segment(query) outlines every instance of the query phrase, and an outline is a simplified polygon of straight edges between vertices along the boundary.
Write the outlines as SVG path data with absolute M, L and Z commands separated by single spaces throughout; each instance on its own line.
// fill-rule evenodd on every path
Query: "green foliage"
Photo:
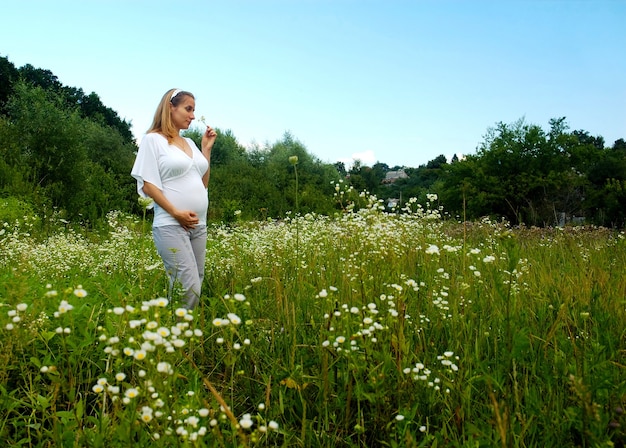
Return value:
M 234 212 L 241 212 L 237 216 L 242 219 L 263 219 L 267 217 L 283 217 L 296 208 L 296 181 L 294 168 L 289 162 L 289 157 L 298 156 L 299 192 L 299 212 L 332 213 L 334 209 L 333 192 L 331 183 L 339 179 L 339 175 L 332 165 L 323 164 L 309 153 L 303 145 L 287 133 L 281 140 L 266 148 L 256 148 L 248 151 L 239 144 L 231 132 L 218 130 L 218 135 L 211 156 L 211 173 L 209 191 L 211 204 L 209 211 L 211 219 L 228 222 L 235 220 Z M 187 130 L 184 135 L 193 139 L 199 148 L 202 134 L 200 129 Z
M 101 221 L 111 209 L 129 209 L 129 202 L 135 198 L 134 185 L 129 174 L 134 159 L 135 145 L 124 141 L 123 137 L 113 129 L 81 117 L 77 110 L 68 108 L 61 97 L 51 91 L 21 83 L 17 83 L 6 107 L 11 120 L 0 119 L 0 150 L 3 154 L 0 171 L 4 173 L 0 187 L 5 194 L 18 196 L 35 205 L 44 218 L 52 214 L 54 209 L 62 209 L 69 219 L 94 223 Z
M 9 197 L 7 198 L 0 198 L 0 223 L 6 223 L 13 226 L 15 223 L 19 223 L 23 224 L 25 220 L 28 220 L 36 216 L 33 205 L 15 197 Z
M 501 123 L 489 130 L 476 155 L 469 156 L 446 167 L 440 194 L 445 208 L 458 215 L 473 219 L 483 216 L 498 216 L 511 222 L 542 226 L 560 224 L 577 216 L 602 225 L 623 226 L 625 217 L 614 205 L 609 185 L 615 185 L 613 179 L 620 181 L 626 179 L 626 159 L 624 152 L 605 149 L 602 137 L 592 137 L 583 131 L 568 132 L 565 118 L 550 120 L 550 130 L 546 132 L 536 125 L 530 125 L 521 120 L 509 125 Z

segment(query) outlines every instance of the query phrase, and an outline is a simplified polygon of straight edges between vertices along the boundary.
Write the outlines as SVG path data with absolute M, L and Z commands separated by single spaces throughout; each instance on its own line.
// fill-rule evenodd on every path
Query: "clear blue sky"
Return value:
M 149 125 L 159 99 L 167 89 L 177 87 L 195 93 L 198 119 L 202 114 L 212 126 L 231 130 L 242 145 L 274 143 L 288 131 L 322 162 L 349 161 L 356 158 L 368 165 L 378 162 L 416 167 L 440 155 L 473 154 L 487 130 L 498 122 L 511 123 L 522 118 L 547 130 L 550 118 L 565 117 L 571 129 L 603 136 L 608 147 L 618 138 L 626 138 L 626 0 L 411 0 L 190 0 L 183 2 L 152 0 L 10 1 L 1 5 L 0 54 L 19 67 L 28 63 L 52 71 L 64 85 L 80 87 L 87 93 L 96 92 L 104 104 L 132 123 L 135 135 L 140 137 Z

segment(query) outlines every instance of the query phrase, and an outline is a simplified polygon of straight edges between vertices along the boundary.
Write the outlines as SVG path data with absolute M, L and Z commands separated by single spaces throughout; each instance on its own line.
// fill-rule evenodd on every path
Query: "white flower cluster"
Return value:
M 407 367 L 402 370 L 405 375 L 412 375 L 412 379 L 416 381 L 422 381 L 426 383 L 428 387 L 430 387 L 437 391 L 441 390 L 442 379 L 438 377 L 432 378 L 433 374 L 432 370 L 428 368 L 421 362 L 417 362 L 413 367 Z M 451 351 L 446 351 L 443 355 L 439 355 L 437 358 L 441 363 L 442 365 L 446 367 L 448 372 L 458 372 L 458 366 L 451 360 L 454 359 L 458 360 L 458 356 L 453 359 L 454 353 Z M 444 392 L 449 393 L 451 392 L 447 387 Z
M 27 310 L 27 304 L 23 303 L 19 303 L 15 308 L 10 310 L 7 312 L 8 316 L 11 320 L 11 322 L 7 323 L 5 327 L 8 330 L 12 330 L 15 328 L 15 324 L 21 322 L 22 318 L 20 314 Z
M 376 318 L 379 312 L 376 304 L 372 302 L 361 308 L 354 306 L 351 307 L 347 304 L 341 305 L 341 310 L 337 309 L 331 314 L 325 314 L 324 318 L 328 320 L 339 318 L 344 315 L 357 317 L 359 330 L 347 338 L 342 335 L 337 335 L 326 340 L 322 343 L 322 347 L 332 347 L 335 351 L 340 352 L 344 350 L 357 351 L 360 349 L 358 341 L 366 338 L 373 343 L 379 342 L 376 336 L 377 331 L 385 330 L 386 326 L 382 325 Z M 333 333 L 335 328 L 329 325 L 328 330 Z M 344 345 L 349 339 L 349 346 Z

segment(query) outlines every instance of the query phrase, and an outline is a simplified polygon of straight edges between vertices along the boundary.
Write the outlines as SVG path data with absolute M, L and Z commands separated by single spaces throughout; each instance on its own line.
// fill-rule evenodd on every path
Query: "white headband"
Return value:
M 181 90 L 179 89 L 175 89 L 177 90 L 174 90 L 170 98 L 170 103 L 180 92 L 181 94 Z

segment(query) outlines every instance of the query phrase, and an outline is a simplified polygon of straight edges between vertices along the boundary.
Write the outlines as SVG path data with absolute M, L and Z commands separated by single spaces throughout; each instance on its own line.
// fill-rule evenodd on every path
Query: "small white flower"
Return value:
M 232 324 L 237 325 L 241 324 L 241 318 L 235 314 L 233 313 L 228 313 L 227 315 L 229 320 Z
M 245 414 L 241 420 L 239 422 L 240 426 L 245 429 L 252 427 L 253 423 L 250 414 Z
M 426 253 L 429 254 L 434 254 L 439 255 L 439 249 L 437 245 L 432 244 L 426 249 Z
M 171 373 L 171 366 L 169 363 L 165 362 L 159 362 L 157 365 L 157 371 L 163 373 Z
M 58 313 L 63 314 L 73 309 L 73 306 L 66 301 L 67 300 L 62 300 L 59 305 L 58 309 Z
M 191 416 L 186 419 L 186 423 L 193 427 L 193 428 L 197 428 L 199 421 L 200 421 L 198 417 L 194 416 Z
M 217 327 L 220 327 L 228 325 L 230 322 L 226 320 L 219 318 L 215 318 L 212 322 L 213 325 Z
M 137 397 L 139 394 L 138 390 L 135 388 L 130 388 L 125 391 L 125 397 L 129 398 L 130 399 Z

